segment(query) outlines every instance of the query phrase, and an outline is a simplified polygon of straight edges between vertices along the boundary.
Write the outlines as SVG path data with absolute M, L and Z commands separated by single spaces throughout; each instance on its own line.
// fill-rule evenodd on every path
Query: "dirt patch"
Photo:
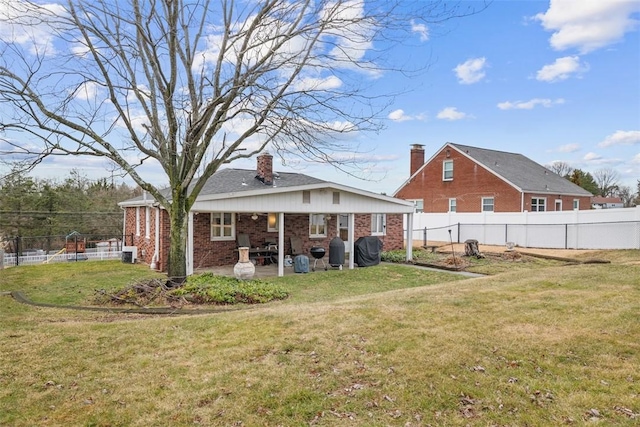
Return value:
M 560 258 L 575 258 L 586 254 L 598 252 L 597 250 L 556 249 L 538 248 L 526 248 L 517 246 L 510 252 L 505 245 L 486 245 L 480 244 L 479 249 L 481 253 L 495 253 L 516 252 L 526 254 L 537 254 L 557 257 Z M 452 249 L 452 244 L 445 242 L 429 241 L 427 246 L 435 246 L 435 251 L 442 253 L 451 253 Z M 465 243 L 453 243 L 453 249 L 456 254 L 464 254 L 465 248 Z M 422 242 L 420 242 L 415 245 L 418 247 L 422 246 Z

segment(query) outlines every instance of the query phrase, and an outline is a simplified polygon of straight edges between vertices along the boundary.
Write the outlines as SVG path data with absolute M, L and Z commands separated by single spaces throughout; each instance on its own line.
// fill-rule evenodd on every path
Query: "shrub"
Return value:
M 381 251 L 381 261 L 388 262 L 397 263 L 401 263 L 405 262 L 406 255 L 406 251 L 402 250 L 394 250 L 390 251 Z
M 254 280 L 243 281 L 231 277 L 219 276 L 210 273 L 190 276 L 182 287 L 172 291 L 173 295 L 187 297 L 194 302 L 206 304 L 228 304 L 245 303 L 250 304 L 261 303 L 265 303 L 273 300 L 284 299 L 288 297 L 288 293 L 281 287 L 268 282 L 256 279 Z

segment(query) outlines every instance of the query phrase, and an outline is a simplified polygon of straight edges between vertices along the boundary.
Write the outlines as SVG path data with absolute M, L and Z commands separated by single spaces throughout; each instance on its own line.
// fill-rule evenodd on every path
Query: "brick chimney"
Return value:
M 418 144 L 412 144 L 410 152 L 410 177 L 424 164 L 424 145 Z
M 257 173 L 256 178 L 262 182 L 266 185 L 273 185 L 273 156 L 268 153 L 262 153 L 257 158 Z

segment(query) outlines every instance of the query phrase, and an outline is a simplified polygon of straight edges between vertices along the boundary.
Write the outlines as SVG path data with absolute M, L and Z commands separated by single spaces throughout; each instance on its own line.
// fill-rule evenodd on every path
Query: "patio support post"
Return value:
M 278 277 L 284 276 L 284 247 L 285 249 L 284 240 L 284 212 L 280 212 L 278 220 Z
M 193 228 L 194 230 L 193 224 L 194 216 L 193 211 L 190 210 L 188 214 L 188 229 L 186 257 L 186 272 L 187 276 L 193 275 L 193 270 L 194 266 L 193 261 L 194 240 L 193 233 Z
M 355 245 L 354 239 L 355 233 L 354 231 L 355 227 L 355 213 L 348 213 L 348 238 L 350 249 L 349 254 L 349 269 L 354 269 L 355 265 L 355 249 L 354 251 Z
M 408 213 L 407 216 L 406 247 L 406 261 L 412 261 L 413 236 L 413 213 Z

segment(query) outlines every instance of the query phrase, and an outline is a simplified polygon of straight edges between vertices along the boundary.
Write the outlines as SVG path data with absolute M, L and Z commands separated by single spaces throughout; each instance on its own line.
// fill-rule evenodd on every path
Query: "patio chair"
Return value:
M 290 253 L 291 256 L 295 257 L 295 256 L 303 254 L 302 246 L 302 242 L 299 236 L 291 236 L 290 239 L 291 246 Z
M 244 233 L 239 233 L 237 236 L 237 241 L 238 247 L 245 247 L 252 248 L 250 240 L 249 235 Z

